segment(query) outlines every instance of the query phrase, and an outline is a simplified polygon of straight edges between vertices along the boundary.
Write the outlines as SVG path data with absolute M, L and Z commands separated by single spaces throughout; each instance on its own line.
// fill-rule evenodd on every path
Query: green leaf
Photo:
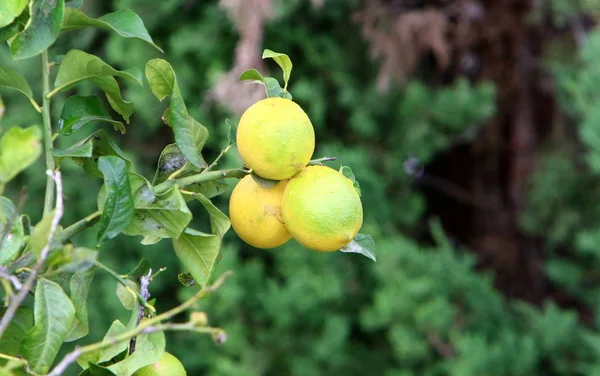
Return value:
M 13 127 L 6 131 L 0 140 L 0 186 L 4 185 L 14 178 L 14 177 L 34 163 L 42 153 L 41 137 L 42 137 L 40 128 L 36 126 L 32 126 L 27 128 Z
M 207 129 L 189 115 L 176 80 L 175 73 L 170 64 L 164 60 L 160 59 L 152 59 L 146 65 L 145 74 L 154 95 L 161 101 L 166 97 L 170 95 L 170 108 L 165 111 L 163 118 L 167 125 L 173 128 L 176 143 L 183 154 L 190 163 L 198 168 L 205 168 L 208 167 L 201 154 L 203 147 L 207 140 L 209 135 Z
M 84 13 L 78 9 L 74 8 L 66 8 L 65 15 L 62 26 L 62 31 L 70 31 L 88 27 L 95 27 L 115 32 L 121 36 L 127 38 L 136 38 L 146 42 L 162 52 L 162 49 L 155 45 L 142 20 L 136 13 L 128 9 L 124 9 L 111 13 L 105 15 L 97 19 L 90 18 Z
M 228 128 L 228 136 L 227 134 L 228 142 L 228 146 L 236 144 L 236 140 L 237 128 L 238 124 L 236 123 L 232 123 L 229 119 L 225 119 L 225 123 Z
M 353 253 L 358 253 L 363 255 L 375 261 L 376 261 L 375 250 L 375 245 L 373 240 L 371 236 L 359 233 L 349 244 L 339 250 L 342 252 Z
M 293 99 L 291 93 L 281 87 L 279 83 L 275 78 L 269 77 L 263 77 L 260 72 L 255 69 L 250 69 L 245 71 L 239 76 L 238 81 L 244 81 L 249 80 L 255 83 L 262 84 L 265 88 L 267 97 L 280 97 L 288 99 Z
M 140 242 L 140 244 L 145 245 L 152 245 L 157 243 L 163 239 L 163 238 L 150 235 L 146 235 Z
M 0 10 L 0 28 L 8 25 L 12 23 L 24 10 L 29 2 L 29 0 L 3 0 L 3 4 Z
M 97 364 L 93 363 L 89 363 L 89 368 L 86 369 L 79 374 L 79 376 L 114 376 L 115 374 L 106 368 Z
M 125 161 L 128 170 L 132 170 L 133 166 L 131 162 L 125 154 L 103 129 L 99 129 L 90 136 L 82 140 L 68 149 L 74 149 L 86 147 L 85 144 L 91 142 L 92 146 L 92 157 L 70 157 L 74 162 L 83 167 L 86 172 L 91 175 L 102 178 L 103 175 L 98 168 L 98 161 L 101 156 L 115 156 Z
M 94 269 L 87 269 L 89 270 L 75 272 L 72 276 L 70 282 L 70 297 L 75 309 L 75 318 L 72 323 L 69 331 L 65 339 L 66 342 L 74 341 L 87 335 L 89 331 L 88 320 L 87 298 L 94 276 Z
M 94 96 L 70 96 L 64 104 L 59 121 L 59 134 L 68 135 L 90 122 L 97 121 L 107 122 L 113 125 L 115 130 L 125 133 L 125 128 L 121 122 L 112 120 L 108 112 L 98 98 Z
M 126 289 L 122 284 L 118 283 L 116 289 L 116 293 L 119 300 L 124 307 L 128 310 L 133 310 L 137 308 L 137 296 L 131 292 Z M 125 280 L 128 286 L 134 291 L 139 291 L 139 285 L 131 280 Z
M 90 79 L 90 81 L 103 91 L 111 107 L 115 111 L 121 115 L 128 124 L 131 115 L 133 112 L 133 102 L 127 101 L 122 98 L 121 91 L 119 86 L 115 78 L 111 76 L 101 76 Z
M 47 269 L 52 270 L 54 274 L 65 273 L 73 273 L 86 271 L 92 267 L 98 255 L 98 252 L 94 250 L 82 247 L 75 248 L 72 244 L 65 244 L 60 248 L 53 251 L 49 256 L 47 263 Z
M 0 353 L 12 356 L 20 355 L 20 351 L 21 345 L 28 331 L 30 331 L 34 324 L 33 312 L 29 307 L 20 306 L 17 310 L 13 318 L 4 333 L 0 342 Z M 4 315 L 7 309 L 2 307 L 0 310 L 0 318 Z
M 264 188 L 271 188 L 278 184 L 279 182 L 280 181 L 263 178 L 259 176 L 253 172 L 251 172 L 251 176 L 255 182 L 259 185 Z
M 128 341 L 122 341 L 124 342 L 115 343 L 111 346 L 104 349 L 94 351 L 83 355 L 77 359 L 78 364 L 84 369 L 88 369 L 90 363 L 100 363 L 109 361 L 127 349 L 128 345 Z M 116 336 L 126 332 L 126 327 L 118 320 L 114 320 L 104 337 L 102 341 L 102 344 L 111 343 Z
M 278 53 L 268 49 L 264 49 L 262 57 L 263 59 L 268 58 L 272 58 L 281 68 L 283 72 L 283 76 L 285 84 L 284 87 L 284 91 L 288 90 L 287 89 L 288 83 L 293 66 L 291 60 L 287 55 L 282 53 Z
M 28 361 L 30 367 L 34 372 L 41 373 L 47 373 L 59 351 L 61 346 L 69 331 L 71 324 L 75 317 L 75 309 L 71 301 L 58 284 L 42 277 L 41 276 L 38 280 L 35 292 L 34 315 L 35 326 L 27 333 L 22 344 L 23 354 Z
M 72 0 L 65 3 L 65 10 L 67 6 L 68 7 L 75 8 L 79 8 L 82 6 L 83 2 L 83 0 Z M 64 25 L 64 20 L 63 23 Z
M 132 354 L 123 360 L 108 367 L 107 368 L 118 376 L 130 376 L 139 369 L 155 362 L 161 358 L 164 355 L 166 342 L 164 332 L 160 331 L 157 331 L 149 334 L 143 334 L 137 337 L 136 344 L 136 351 Z
M 217 262 L 221 247 L 223 237 L 230 227 L 230 222 L 227 216 L 220 211 L 210 200 L 200 194 L 198 198 L 210 216 L 210 222 L 212 234 L 208 234 L 188 228 L 179 238 L 173 240 L 174 249 L 177 256 L 185 266 L 198 284 L 203 287 L 209 283 L 212 272 Z
M 137 266 L 127 274 L 131 279 L 137 280 L 141 277 L 147 275 L 150 269 L 151 268 L 150 263 L 146 258 L 142 258 Z
M 24 232 L 23 225 L 18 216 L 18 214 L 14 205 L 7 197 L 0 196 L 0 265 L 5 265 L 17 256 L 24 242 Z
M 40 0 L 31 2 L 30 11 L 31 17 L 27 25 L 23 31 L 15 36 L 10 42 L 11 52 L 14 59 L 22 59 L 34 56 L 41 53 L 54 43 L 59 34 L 63 18 L 64 8 L 64 0 Z
M 113 156 L 102 156 L 98 162 L 98 168 L 103 173 L 106 190 L 106 200 L 103 206 L 100 221 L 100 229 L 98 233 L 98 245 L 106 238 L 111 239 L 121 233 L 132 221 L 134 213 L 134 206 L 130 186 L 126 163 L 120 158 Z
M 93 148 L 93 143 L 91 139 L 87 138 L 84 143 L 79 143 L 75 144 L 68 148 L 63 150 L 59 149 L 53 149 L 52 153 L 54 157 L 61 158 L 69 157 L 80 158 L 89 158 L 92 156 Z
M 16 71 L 12 69 L 5 67 L 0 67 L 0 87 L 8 88 L 16 90 L 20 92 L 26 96 L 37 111 L 41 113 L 41 109 L 33 97 L 32 89 L 31 88 L 23 75 Z
M 48 243 L 49 238 L 51 230 L 52 222 L 54 218 L 55 210 L 53 210 L 44 216 L 35 226 L 31 235 L 30 240 L 27 247 L 27 250 L 32 252 L 36 257 L 36 259 L 39 259 L 42 250 Z
M 179 190 L 175 186 L 163 193 L 158 194 L 154 192 L 149 182 L 142 176 L 131 172 L 129 175 L 131 190 L 133 195 L 135 212 L 132 220 L 128 227 L 122 232 L 126 235 L 133 236 L 151 236 L 163 238 L 169 238 L 178 237 L 188 225 L 192 218 L 192 214 L 187 206 L 185 201 Z M 101 211 L 107 196 L 105 190 L 101 189 L 98 195 L 98 206 Z
M 29 13 L 27 9 L 22 12 L 20 16 L 19 16 L 10 24 L 4 27 L 0 28 L 0 41 L 5 41 L 9 40 L 14 37 L 18 33 L 19 33 L 24 29 L 29 18 Z
M 360 198 L 361 194 L 361 190 L 359 182 L 356 180 L 355 176 L 352 171 L 352 169 L 348 166 L 341 166 L 339 170 L 339 172 L 343 174 L 344 176 L 352 181 L 353 185 L 359 196 Z

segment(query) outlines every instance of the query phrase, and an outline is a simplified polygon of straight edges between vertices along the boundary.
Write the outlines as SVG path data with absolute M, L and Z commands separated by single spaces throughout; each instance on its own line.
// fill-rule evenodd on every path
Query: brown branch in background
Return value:
M 239 82 L 238 78 L 243 71 L 254 68 L 264 73 L 265 66 L 262 59 L 263 25 L 267 20 L 273 17 L 271 0 L 220 0 L 219 6 L 226 10 L 240 36 L 236 48 L 234 62 L 230 71 L 223 74 L 219 81 L 210 91 L 206 97 L 209 103 L 213 101 L 226 106 L 234 113 L 240 114 L 244 111 L 253 103 L 266 97 L 265 90 L 262 85 Z
M 436 333 L 430 333 L 427 335 L 427 339 L 430 344 L 438 353 L 438 354 L 444 358 L 452 358 L 456 355 L 454 349 L 452 345 L 444 342 Z

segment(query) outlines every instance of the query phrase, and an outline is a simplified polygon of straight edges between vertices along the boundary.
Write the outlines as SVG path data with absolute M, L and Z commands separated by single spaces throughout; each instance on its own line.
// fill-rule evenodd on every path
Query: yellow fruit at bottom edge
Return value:
M 315 146 L 315 135 L 313 126 L 307 115 L 300 106 L 291 100 L 282 98 L 266 98 L 251 105 L 243 114 L 239 122 L 237 132 L 237 148 L 244 162 L 258 175 L 264 178 L 274 180 L 282 180 L 290 178 L 307 165 L 312 156 Z
M 288 241 L 291 236 L 284 224 L 281 212 L 281 199 L 288 180 L 281 181 L 271 188 L 264 188 L 257 184 L 251 176 L 247 175 L 237 183 L 231 195 L 229 205 L 229 215 L 233 229 L 243 241 L 255 247 L 265 249 L 278 247 Z
M 186 376 L 187 374 L 182 364 L 176 357 L 169 353 L 165 352 L 162 358 L 152 364 L 146 366 L 136 371 L 132 376 Z
M 282 198 L 282 212 L 285 224 L 292 236 L 301 244 L 313 250 L 320 251 L 333 251 L 338 250 L 352 241 L 362 226 L 363 218 L 363 212 L 361 200 L 353 185 L 352 181 L 336 170 L 325 166 L 308 166 L 290 180 L 287 185 Z

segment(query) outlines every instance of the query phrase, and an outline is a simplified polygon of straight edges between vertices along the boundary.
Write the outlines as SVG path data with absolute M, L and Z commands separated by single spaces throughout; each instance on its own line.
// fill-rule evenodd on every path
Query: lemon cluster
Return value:
M 338 250 L 352 241 L 362 226 L 363 218 L 362 204 L 351 180 L 336 170 L 322 165 L 308 165 L 315 148 L 315 135 L 313 126 L 308 116 L 299 105 L 291 100 L 282 98 L 267 98 L 255 103 L 246 110 L 240 120 L 237 132 L 237 148 L 244 162 L 260 178 L 279 181 L 269 189 L 259 185 L 250 174 L 240 180 L 233 190 L 229 205 L 229 213 L 233 229 L 243 241 L 255 247 L 266 249 L 278 247 L 292 238 L 309 249 L 326 252 Z

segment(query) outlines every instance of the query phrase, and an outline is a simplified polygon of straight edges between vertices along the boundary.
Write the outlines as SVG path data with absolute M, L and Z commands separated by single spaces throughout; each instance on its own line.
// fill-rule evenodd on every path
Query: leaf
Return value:
M 244 81 L 248 80 L 255 81 L 260 81 L 257 83 L 263 83 L 264 85 L 264 79 L 262 75 L 258 70 L 254 69 L 249 69 L 245 71 L 239 76 L 238 81 Z
M 68 333 L 72 322 L 75 316 L 75 309 L 69 298 L 58 284 L 42 277 L 39 277 L 35 293 L 34 314 L 35 325 L 27 334 L 23 341 L 22 346 L 23 354 L 28 361 L 30 368 L 37 373 L 46 373 L 49 369 L 59 351 L 62 344 Z
M 175 252 L 178 257 L 199 285 L 203 287 L 209 283 L 212 272 L 217 262 L 221 247 L 223 237 L 230 227 L 230 222 L 227 216 L 220 211 L 210 200 L 205 197 L 200 195 L 198 199 L 210 215 L 210 222 L 212 234 L 208 234 L 187 228 L 179 238 L 173 240 L 173 244 Z
M 163 238 L 150 235 L 146 235 L 140 242 L 140 244 L 145 245 L 152 245 L 157 243 L 163 239 Z
M 128 124 L 131 115 L 133 112 L 133 102 L 127 101 L 122 98 L 120 88 L 115 78 L 111 76 L 103 76 L 90 79 L 90 81 L 103 91 L 111 107 L 115 111 L 121 115 Z
M 0 185 L 4 185 L 14 178 L 14 177 L 34 163 L 42 153 L 41 137 L 42 137 L 40 128 L 36 126 L 32 126 L 27 128 L 13 127 L 6 131 L 0 140 Z
M 75 144 L 68 148 L 63 150 L 57 149 L 53 149 L 52 153 L 54 157 L 61 158 L 69 157 L 80 158 L 89 158 L 92 156 L 93 148 L 93 141 L 89 138 L 82 143 Z
M 98 365 L 94 363 L 89 363 L 89 368 L 88 368 L 80 373 L 79 376 L 114 376 L 115 374 L 108 369 L 102 366 Z
M 90 363 L 100 363 L 109 361 L 119 354 L 126 350 L 128 346 L 128 341 L 122 341 L 124 342 L 115 343 L 111 346 L 104 349 L 94 351 L 83 355 L 77 359 L 78 364 L 84 369 L 88 368 Z M 102 341 L 103 344 L 109 343 L 113 341 L 113 338 L 123 333 L 128 329 L 118 320 L 114 320 L 104 337 Z
M 48 269 L 55 269 L 54 273 L 70 273 L 83 272 L 93 267 L 98 255 L 98 252 L 94 250 L 82 247 L 75 248 L 72 244 L 66 244 L 59 249 L 52 252 L 47 262 L 48 266 Z
M 94 96 L 70 96 L 64 104 L 59 121 L 59 133 L 63 135 L 68 135 L 90 122 L 97 121 L 107 122 L 113 125 L 114 129 L 120 131 L 122 134 L 125 133 L 125 128 L 121 122 L 113 120 L 98 98 Z
M 33 97 L 32 89 L 26 80 L 24 76 L 15 70 L 5 67 L 0 67 L 0 87 L 2 87 L 16 90 L 20 92 L 28 98 L 30 102 L 37 111 L 41 113 L 41 109 Z
M 136 346 L 136 351 L 128 357 L 123 360 L 106 368 L 120 376 L 130 376 L 139 369 L 155 362 L 164 356 L 166 342 L 164 332 L 160 331 L 157 331 L 149 334 L 142 334 L 137 337 Z
M 0 11 L 0 27 L 4 27 L 12 23 L 23 11 L 26 7 L 30 0 L 3 0 L 3 5 Z
M 146 258 L 142 258 L 137 266 L 127 274 L 131 279 L 137 280 L 141 277 L 147 275 L 150 269 L 151 268 L 150 263 Z
M 27 247 L 27 250 L 32 252 L 36 257 L 36 259 L 39 259 L 43 249 L 48 243 L 49 238 L 51 230 L 52 222 L 54 218 L 55 210 L 53 210 L 44 216 L 35 226 L 31 235 L 30 240 Z
M 236 144 L 236 140 L 237 128 L 238 124 L 236 123 L 232 123 L 229 119 L 225 119 L 225 123 L 228 128 L 228 136 L 227 134 L 228 142 L 228 146 Z
M 75 8 L 80 8 L 82 5 L 83 4 L 83 0 L 72 0 L 65 3 L 65 10 L 67 6 L 68 7 Z M 63 22 L 64 24 L 64 21 Z
M 187 268 L 194 279 L 202 288 L 209 283 L 210 277 L 220 251 L 221 240 L 217 235 L 203 233 L 192 229 L 187 229 L 179 238 L 173 239 L 173 246 L 175 253 L 182 263 Z
M 0 28 L 0 41 L 5 41 L 9 40 L 15 36 L 16 34 L 21 32 L 26 26 L 27 22 L 29 19 L 29 13 L 26 7 L 25 10 L 10 24 L 6 26 Z
M 163 53 L 162 49 L 155 45 L 142 20 L 136 13 L 128 9 L 124 9 L 111 13 L 105 15 L 97 19 L 90 18 L 84 13 L 78 9 L 74 8 L 66 8 L 62 28 L 63 31 L 71 31 L 91 26 L 115 32 L 121 36 L 127 38 L 134 38 L 139 39 L 148 43 Z
M 126 162 L 116 156 L 102 156 L 98 162 L 98 167 L 104 176 L 104 183 L 106 187 L 106 195 L 107 197 L 102 209 L 102 214 L 100 218 L 100 229 L 98 233 L 98 245 L 106 238 L 111 239 L 121 233 L 132 221 L 134 213 L 134 208 L 127 169 Z
M 176 80 L 175 73 L 169 63 L 161 59 L 152 59 L 146 65 L 145 74 L 154 95 L 161 101 L 168 96 L 170 96 L 170 108 L 165 111 L 163 118 L 167 125 L 173 128 L 176 144 L 182 153 L 190 163 L 198 168 L 206 168 L 207 164 L 202 157 L 201 152 L 208 138 L 209 134 L 207 129 L 189 115 Z
M 51 96 L 57 92 L 69 89 L 83 80 L 106 76 L 119 77 L 142 84 L 141 72 L 135 68 L 123 71 L 119 71 L 113 68 L 98 57 L 80 50 L 72 49 L 66 55 L 60 65 L 54 84 L 55 88 L 47 96 Z
M 92 146 L 92 157 L 70 157 L 74 162 L 83 167 L 86 172 L 91 175 L 102 178 L 103 175 L 98 168 L 98 161 L 101 156 L 115 156 L 125 161 L 128 170 L 133 169 L 132 163 L 125 154 L 103 129 L 99 129 L 90 136 L 82 140 L 68 149 L 73 149 L 81 147 L 83 148 L 85 144 L 91 142 Z
M 193 277 L 190 273 L 181 273 L 183 274 L 178 274 L 178 279 L 182 285 L 186 286 L 187 287 L 191 287 L 197 284 Z
M 154 192 L 149 182 L 142 176 L 131 172 L 129 176 L 131 189 L 134 200 L 134 216 L 130 224 L 123 232 L 125 235 L 132 236 L 140 235 L 167 238 L 178 237 L 188 225 L 192 218 L 192 214 L 177 187 L 172 187 L 163 193 L 158 194 Z M 101 189 L 98 195 L 98 207 L 102 210 L 106 196 L 106 192 Z
M 18 216 L 18 214 L 14 205 L 7 197 L 0 196 L 0 265 L 5 265 L 17 256 L 23 244 L 24 232 L 23 225 Z
M 339 172 L 343 174 L 344 176 L 352 181 L 353 185 L 359 196 L 360 198 L 361 194 L 361 190 L 359 182 L 356 179 L 350 167 L 346 166 L 341 166 Z
M 128 310 L 133 310 L 137 308 L 137 296 L 131 292 L 126 289 L 122 284 L 118 283 L 116 289 L 116 293 L 119 300 L 124 307 Z M 139 291 L 139 285 L 131 280 L 124 280 L 133 291 Z
M 19 355 L 22 342 L 28 332 L 30 331 L 34 324 L 33 312 L 29 307 L 20 306 L 17 310 L 13 318 L 4 333 L 0 342 L 0 353 L 13 356 Z M 0 310 L 0 318 L 4 315 L 7 309 L 2 307 Z
M 287 90 L 288 83 L 293 66 L 291 60 L 287 55 L 282 53 L 278 53 L 268 49 L 263 50 L 262 59 L 268 58 L 272 58 L 281 68 L 283 72 L 283 76 L 285 84 L 284 91 Z
M 74 341 L 87 335 L 89 331 L 88 320 L 87 300 L 89 292 L 95 273 L 93 269 L 87 269 L 89 270 L 75 272 L 72 276 L 70 282 L 70 297 L 75 309 L 75 317 L 72 323 L 69 331 L 65 339 L 65 342 Z
M 41 53 L 54 43 L 59 34 L 63 18 L 64 8 L 64 0 L 41 0 L 37 1 L 33 1 L 30 7 L 31 18 L 23 31 L 15 36 L 10 42 L 11 52 L 15 60 L 31 57 Z
M 264 77 L 255 69 L 250 69 L 245 71 L 239 76 L 238 80 L 241 81 L 251 80 L 254 83 L 262 84 L 265 88 L 267 97 L 280 97 L 292 100 L 292 95 L 288 91 L 283 89 L 275 78 L 269 77 Z
M 349 244 L 339 250 L 342 252 L 353 253 L 358 253 L 363 255 L 375 261 L 376 261 L 375 250 L 375 245 L 373 240 L 371 236 L 359 233 Z
M 253 172 L 251 172 L 251 175 L 254 181 L 259 185 L 264 188 L 271 188 L 278 184 L 279 182 L 280 181 L 263 178 L 259 176 Z

